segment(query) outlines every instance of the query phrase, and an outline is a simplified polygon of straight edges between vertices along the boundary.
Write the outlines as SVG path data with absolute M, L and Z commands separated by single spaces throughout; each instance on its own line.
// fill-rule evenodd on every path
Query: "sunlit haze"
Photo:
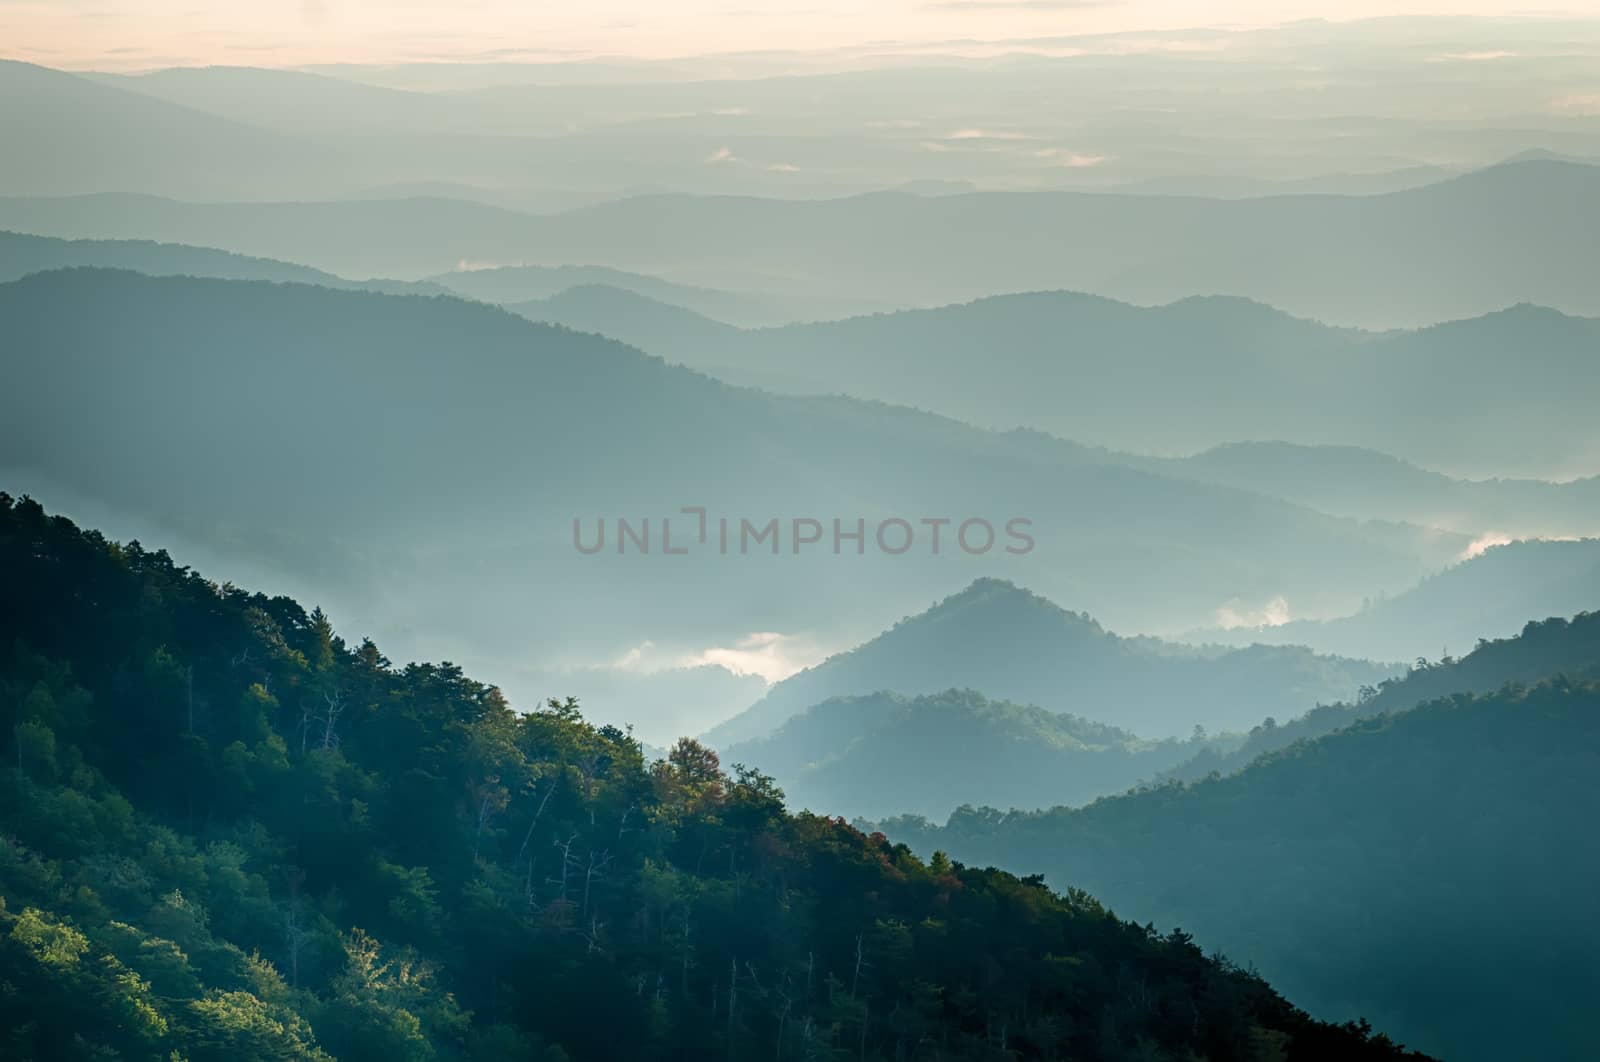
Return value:
M 973 49 L 985 43 L 1017 45 L 1025 39 L 1177 30 L 1195 27 L 1254 28 L 1305 19 L 1349 20 L 1381 16 L 1450 15 L 1549 17 L 1594 13 L 1584 4 L 1524 5 L 1464 0 L 1235 2 L 1192 0 L 940 0 L 863 3 L 738 0 L 667 5 L 603 0 L 579 4 L 482 0 L 478 2 L 305 0 L 270 5 L 250 0 L 222 0 L 198 6 L 189 0 L 0 0 L 0 55 L 66 68 L 125 69 L 212 64 L 277 66 L 441 60 L 559 61 L 606 56 L 653 59 L 726 53 L 837 49 L 890 53 L 930 46 Z
M 883 0 L 0 0 L 0 1059 L 19 1062 L 1584 1062 L 1600 1059 L 1600 282 L 1600 0 Z

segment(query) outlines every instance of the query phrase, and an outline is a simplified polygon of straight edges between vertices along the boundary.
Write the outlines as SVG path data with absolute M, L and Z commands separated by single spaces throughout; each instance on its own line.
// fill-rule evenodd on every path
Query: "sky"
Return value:
M 872 4 L 828 0 L 380 0 L 0 0 L 0 56 L 66 69 L 130 70 L 175 65 L 221 64 L 271 66 L 447 59 L 559 60 L 608 56 L 649 59 L 777 49 L 802 50 L 1103 33 L 1171 30 L 1203 26 L 1250 28 L 1309 18 L 1345 20 L 1385 15 L 1594 15 L 1594 0 L 1558 0 L 1535 8 L 1499 0 L 1016 0 L 881 0 Z

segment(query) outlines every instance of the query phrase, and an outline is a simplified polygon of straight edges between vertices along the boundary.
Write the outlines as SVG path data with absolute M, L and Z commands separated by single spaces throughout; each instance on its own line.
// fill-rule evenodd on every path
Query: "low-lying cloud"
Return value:
M 1216 610 L 1216 619 L 1219 626 L 1226 629 L 1269 627 L 1286 624 L 1292 619 L 1289 605 L 1285 597 L 1279 594 L 1258 607 L 1251 608 L 1238 599 L 1232 599 Z

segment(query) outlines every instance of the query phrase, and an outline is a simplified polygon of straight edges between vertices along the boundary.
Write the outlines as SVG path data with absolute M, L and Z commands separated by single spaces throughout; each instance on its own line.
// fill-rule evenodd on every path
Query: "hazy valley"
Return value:
M 201 5 L 113 0 L 99 6 L 0 4 L 0 863 L 0 1057 L 19 1062 L 1425 1062 L 1584 1062 L 1597 1056 L 1600 716 L 1600 24 L 1589 11 L 1439 16 L 1424 4 L 937 3 L 798 10 L 778 0 L 716 5 Z

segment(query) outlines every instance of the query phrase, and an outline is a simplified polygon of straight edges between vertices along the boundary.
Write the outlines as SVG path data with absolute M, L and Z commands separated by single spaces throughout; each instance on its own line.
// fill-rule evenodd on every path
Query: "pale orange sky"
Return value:
M 229 64 L 268 66 L 454 58 L 540 59 L 602 55 L 655 58 L 768 49 L 801 50 L 856 46 L 889 41 L 907 43 L 1212 26 L 1255 27 L 1306 18 L 1345 20 L 1383 15 L 1528 15 L 1532 6 L 1480 0 L 1017 0 L 883 0 L 873 4 L 831 0 L 560 0 L 275 0 L 0 0 L 0 55 L 63 68 L 136 69 L 170 65 Z M 1594 1 L 1557 3 L 1538 6 L 1538 14 L 1599 15 Z

